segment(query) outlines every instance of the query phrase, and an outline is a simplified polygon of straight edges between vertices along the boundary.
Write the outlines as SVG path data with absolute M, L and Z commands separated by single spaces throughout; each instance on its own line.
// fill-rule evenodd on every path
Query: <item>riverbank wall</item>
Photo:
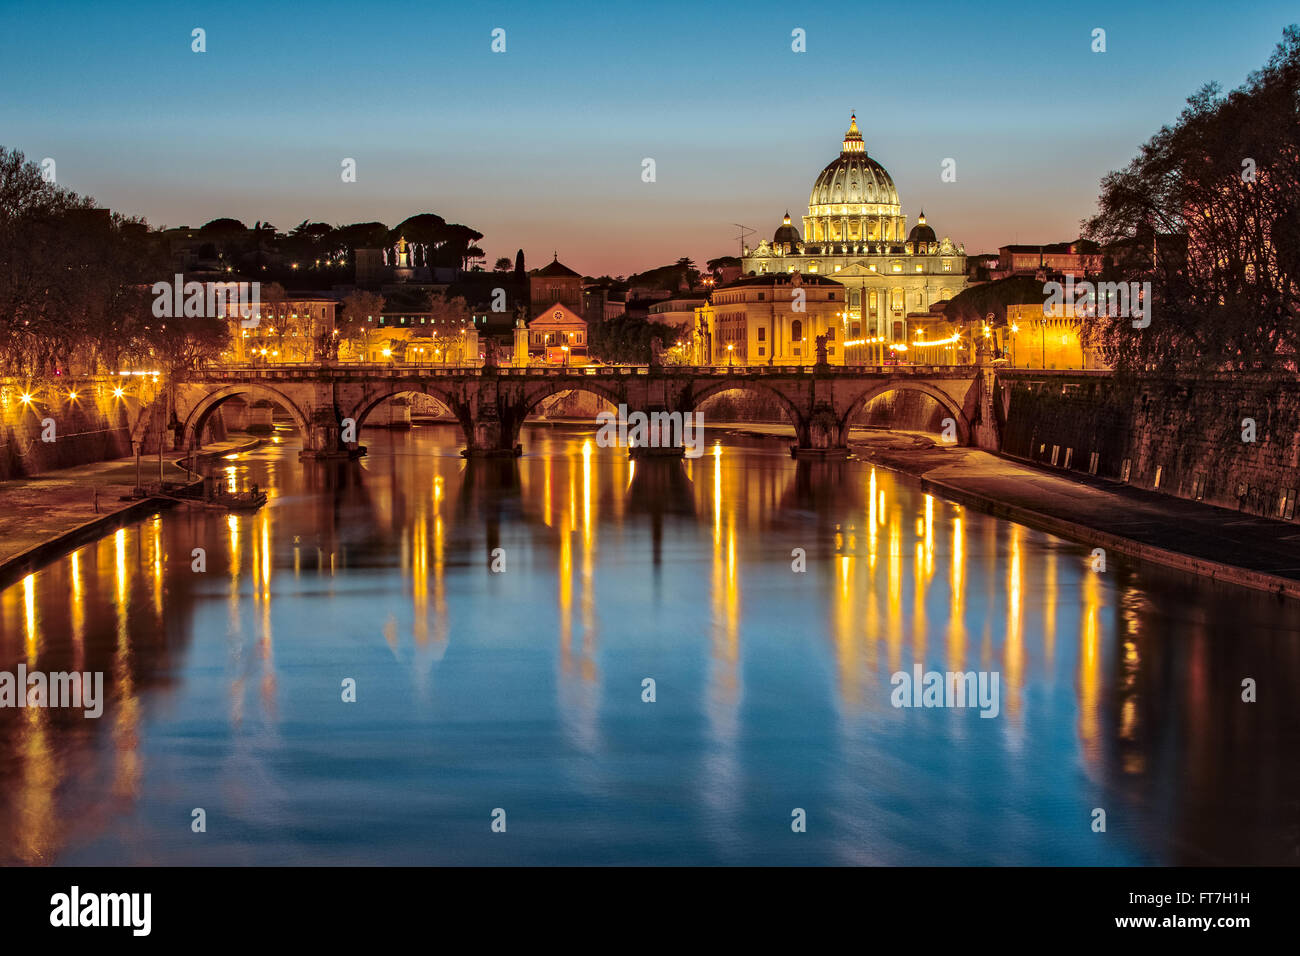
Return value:
M 103 377 L 98 379 L 39 385 L 11 380 L 0 380 L 0 481 L 26 478 L 77 466 L 133 456 L 131 434 L 143 406 L 148 408 L 154 399 L 153 386 Z M 211 415 L 204 434 L 204 442 L 223 441 L 228 437 L 220 408 Z M 156 443 L 141 451 L 156 451 Z
M 1248 376 L 1214 376 L 1195 379 L 1153 378 L 1132 381 L 1084 374 L 1034 377 L 1030 372 L 999 376 L 1001 450 L 1004 455 L 1056 468 L 1113 479 L 1145 489 L 1274 519 L 1295 520 L 1297 489 L 1300 485 L 1300 381 L 1283 382 Z

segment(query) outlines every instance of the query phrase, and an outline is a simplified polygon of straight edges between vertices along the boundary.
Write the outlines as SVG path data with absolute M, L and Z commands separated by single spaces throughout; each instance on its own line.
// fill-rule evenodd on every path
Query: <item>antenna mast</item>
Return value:
M 732 225 L 737 227 L 740 231 L 738 238 L 738 254 L 743 257 L 743 249 L 744 239 L 749 235 L 755 234 L 757 230 L 749 227 L 742 224 L 732 223 Z

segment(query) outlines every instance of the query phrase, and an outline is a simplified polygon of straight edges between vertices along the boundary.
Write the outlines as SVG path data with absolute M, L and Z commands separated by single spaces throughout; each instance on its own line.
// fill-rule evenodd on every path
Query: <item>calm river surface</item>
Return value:
M 528 426 L 519 462 L 466 465 L 453 427 L 434 425 L 407 433 L 365 432 L 371 456 L 352 465 L 300 465 L 292 433 L 217 470 L 271 490 L 270 505 L 250 516 L 178 508 L 89 545 L 0 593 L 0 669 L 103 671 L 108 700 L 99 720 L 64 710 L 0 709 L 0 861 L 75 864 L 482 863 L 1033 864 L 1300 863 L 1300 615 L 1292 604 L 1171 573 L 1133 571 L 1112 554 L 1104 574 L 1091 571 L 1089 549 L 926 496 L 912 482 L 865 463 L 795 464 L 781 443 L 710 432 L 707 456 L 687 463 L 629 463 L 624 451 L 595 447 L 593 426 Z M 995 719 L 970 708 L 894 708 L 890 676 L 917 663 L 932 671 L 997 671 L 1002 699 Z M 1258 703 L 1241 702 L 1241 681 L 1258 681 Z M 192 571 L 193 548 L 206 549 L 206 573 Z M 795 548 L 806 551 L 807 573 L 791 571 Z M 806 811 L 806 833 L 791 832 L 794 809 Z M 1093 832 L 1093 808 L 1106 810 L 1106 832 Z M 506 833 L 491 831 L 494 809 L 505 810 Z M 206 833 L 191 830 L 194 809 L 205 810 Z M 643 679 L 655 680 L 655 702 L 643 702 Z M 356 681 L 356 702 L 342 701 L 347 678 Z

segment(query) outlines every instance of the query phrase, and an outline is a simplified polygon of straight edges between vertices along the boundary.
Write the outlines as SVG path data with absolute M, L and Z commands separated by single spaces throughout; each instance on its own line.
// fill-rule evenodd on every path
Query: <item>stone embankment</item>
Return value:
M 136 485 L 137 462 L 133 457 L 78 466 L 0 484 L 0 587 L 5 587 L 52 560 L 125 525 L 161 511 L 175 503 L 169 499 L 155 498 L 121 501 Z M 205 448 L 196 460 L 200 462 L 251 449 L 262 443 L 259 438 L 219 442 Z M 189 461 L 163 459 L 163 479 L 170 482 L 184 481 L 189 474 L 181 465 Z M 140 460 L 141 481 L 147 485 L 159 481 L 157 458 Z

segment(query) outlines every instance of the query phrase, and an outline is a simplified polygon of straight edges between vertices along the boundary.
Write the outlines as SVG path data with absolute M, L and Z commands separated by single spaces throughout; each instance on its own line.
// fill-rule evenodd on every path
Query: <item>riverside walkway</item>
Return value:
M 942 447 L 916 433 L 879 433 L 862 435 L 855 431 L 849 442 L 859 456 L 921 479 L 923 490 L 977 510 L 1137 559 L 1300 599 L 1300 525 L 1165 495 L 1076 472 L 1054 470 L 965 447 Z
M 136 459 L 125 458 L 68 468 L 0 483 L 0 587 L 6 586 L 38 566 L 120 524 L 160 510 L 165 504 L 150 498 L 128 503 L 119 499 L 132 491 L 136 482 Z M 205 445 L 204 459 L 232 453 L 260 445 L 257 440 L 239 439 Z M 140 463 L 140 478 L 145 485 L 158 484 L 158 458 L 145 456 Z M 176 455 L 164 457 L 163 476 L 167 482 L 185 481 L 188 472 L 175 464 Z

